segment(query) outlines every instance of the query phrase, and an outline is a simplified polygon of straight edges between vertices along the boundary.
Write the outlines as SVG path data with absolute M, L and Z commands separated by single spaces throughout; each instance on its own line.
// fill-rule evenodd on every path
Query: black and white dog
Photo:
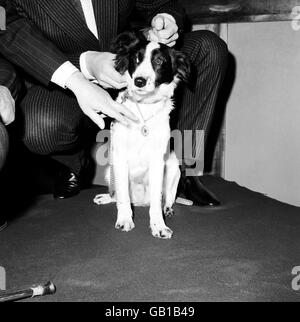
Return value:
M 179 163 L 174 153 L 168 153 L 168 147 L 170 136 L 169 114 L 174 107 L 172 99 L 175 89 L 180 81 L 187 82 L 190 72 L 190 64 L 188 58 L 182 53 L 159 43 L 147 41 L 144 36 L 129 31 L 118 36 L 113 43 L 113 50 L 116 54 L 116 68 L 119 72 L 127 77 L 128 87 L 119 94 L 117 101 L 123 104 L 139 118 L 140 122 L 136 124 L 132 123 L 130 127 L 126 127 L 118 122 L 114 122 L 111 129 L 111 168 L 107 173 L 107 180 L 110 186 L 110 195 L 97 195 L 94 201 L 97 205 L 117 202 L 118 216 L 115 228 L 128 232 L 135 227 L 133 220 L 132 204 L 136 206 L 150 206 L 150 225 L 153 237 L 169 239 L 173 236 L 172 230 L 165 225 L 164 216 L 172 216 L 174 212 L 172 208 L 175 201 L 180 176 Z

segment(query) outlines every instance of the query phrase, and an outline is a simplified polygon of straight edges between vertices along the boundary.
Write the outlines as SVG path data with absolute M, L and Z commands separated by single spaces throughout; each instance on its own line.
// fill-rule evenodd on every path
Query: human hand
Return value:
M 3 86 L 0 86 L 0 116 L 4 124 L 7 125 L 11 124 L 15 119 L 15 102 L 10 92 L 7 87 Z
M 105 127 L 105 123 L 103 119 L 104 115 L 100 115 L 97 113 L 101 113 L 114 119 L 120 122 L 125 126 L 129 126 L 129 120 L 136 122 L 138 121 L 137 117 L 130 111 L 127 108 L 113 100 L 109 94 L 102 88 L 94 84 L 86 79 L 81 72 L 76 72 L 67 80 L 66 86 L 74 93 L 76 97 L 80 107 L 85 115 L 86 115 L 103 130 Z
M 152 41 L 156 41 L 167 45 L 172 48 L 176 43 L 177 39 L 179 38 L 178 31 L 178 27 L 176 23 L 174 18 L 172 16 L 165 14 L 157 14 L 153 19 L 151 25 L 152 29 L 150 29 L 148 35 L 148 39 Z
M 96 52 L 90 51 L 92 52 L 87 52 L 86 57 L 86 66 L 88 71 L 98 82 L 103 88 L 109 88 L 120 89 L 126 87 L 127 83 L 125 77 L 116 71 L 115 66 L 115 59 L 116 55 L 108 52 Z

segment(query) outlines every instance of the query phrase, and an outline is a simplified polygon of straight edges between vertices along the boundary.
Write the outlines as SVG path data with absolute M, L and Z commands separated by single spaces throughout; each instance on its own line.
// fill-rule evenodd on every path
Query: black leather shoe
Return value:
M 193 204 L 199 206 L 220 206 L 221 203 L 213 193 L 207 188 L 204 185 L 201 181 L 199 176 L 188 176 L 182 175 L 178 189 L 178 195 L 189 200 L 193 201 Z
M 79 194 L 81 189 L 80 188 L 80 182 L 79 177 L 68 168 L 64 167 L 59 170 L 55 178 L 54 185 L 54 198 L 57 199 L 67 199 Z
M 7 222 L 5 218 L 4 217 L 0 217 L 0 231 L 4 230 L 7 226 Z

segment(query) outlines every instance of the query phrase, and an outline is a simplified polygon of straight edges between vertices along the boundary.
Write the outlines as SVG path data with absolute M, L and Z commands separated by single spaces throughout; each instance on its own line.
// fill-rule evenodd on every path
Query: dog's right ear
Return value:
M 183 53 L 176 50 L 173 50 L 172 55 L 173 69 L 175 77 L 179 80 L 185 83 L 188 83 L 191 75 L 191 64 L 190 60 L 187 55 Z
M 120 34 L 113 40 L 113 41 L 111 45 L 110 51 L 115 54 L 116 54 L 115 65 L 116 70 L 120 73 L 123 74 L 128 70 L 129 62 L 129 55 L 132 49 L 136 47 L 139 42 L 139 38 L 136 33 L 132 32 L 124 32 Z

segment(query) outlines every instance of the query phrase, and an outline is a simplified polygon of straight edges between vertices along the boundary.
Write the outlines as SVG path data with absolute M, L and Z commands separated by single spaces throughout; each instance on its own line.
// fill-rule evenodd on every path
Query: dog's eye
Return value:
M 163 64 L 163 59 L 158 57 L 159 58 L 155 58 L 153 62 L 154 62 L 154 64 L 159 66 Z
M 138 53 L 137 54 L 135 58 L 136 63 L 138 64 L 142 62 L 143 58 L 142 52 L 141 54 L 140 52 Z

